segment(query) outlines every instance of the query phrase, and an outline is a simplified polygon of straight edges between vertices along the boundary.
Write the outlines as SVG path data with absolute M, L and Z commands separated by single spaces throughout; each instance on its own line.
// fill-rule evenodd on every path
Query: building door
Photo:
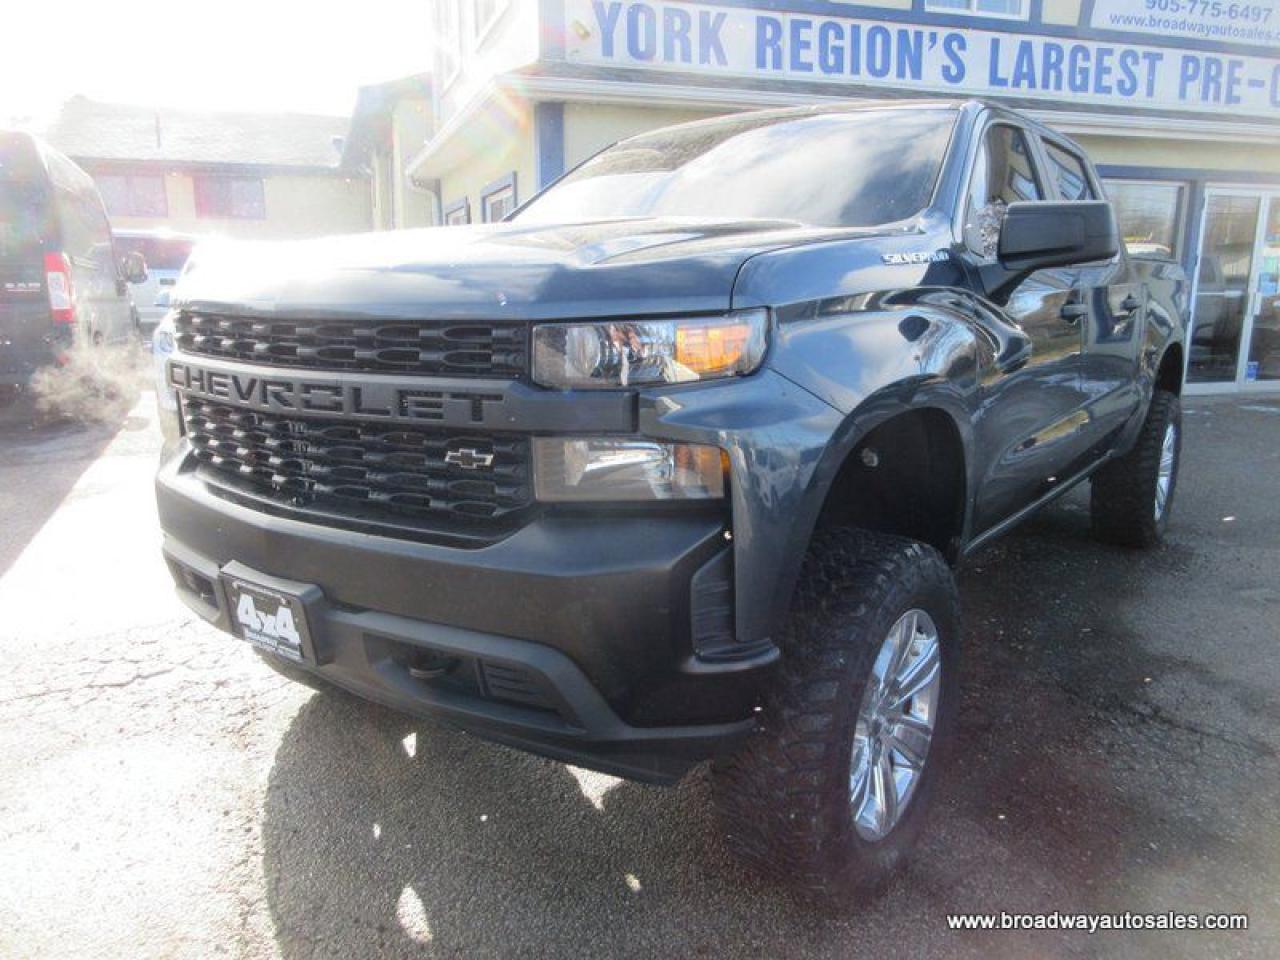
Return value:
M 1245 358 L 1244 373 L 1245 384 L 1266 386 L 1272 389 L 1280 388 L 1280 286 L 1280 194 L 1273 194 L 1267 198 L 1267 212 L 1262 221 L 1261 234 L 1253 285 L 1253 298 L 1250 310 L 1248 352 Z
M 1261 387 L 1280 388 L 1280 234 L 1280 192 L 1210 188 L 1207 192 L 1200 233 L 1200 249 L 1193 298 L 1192 328 L 1188 353 L 1187 383 L 1191 392 L 1217 392 Z

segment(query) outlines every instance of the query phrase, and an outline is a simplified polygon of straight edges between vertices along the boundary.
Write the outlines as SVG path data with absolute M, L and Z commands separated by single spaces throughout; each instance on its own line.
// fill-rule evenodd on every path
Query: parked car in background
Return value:
M 25 385 L 38 368 L 62 360 L 74 344 L 122 344 L 133 335 L 134 323 L 128 284 L 146 281 L 145 259 L 135 253 L 117 256 L 104 206 L 92 179 L 69 159 L 26 132 L 0 131 L 0 388 L 8 390 Z
M 117 229 L 112 230 L 118 254 L 138 253 L 143 257 L 147 267 L 147 279 L 135 287 L 133 297 L 142 336 L 148 339 L 167 310 L 172 290 L 196 242 L 194 236 L 161 229 Z

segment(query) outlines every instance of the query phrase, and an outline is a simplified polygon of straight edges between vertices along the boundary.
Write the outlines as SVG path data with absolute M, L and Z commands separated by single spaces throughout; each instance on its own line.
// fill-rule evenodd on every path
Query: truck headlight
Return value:
M 714 499 L 724 497 L 727 459 L 719 447 L 698 444 L 670 443 L 640 439 L 600 438 L 555 438 L 539 437 L 534 439 L 534 484 L 536 497 L 541 501 L 580 502 Z
M 767 310 L 757 309 L 713 317 L 537 325 L 533 331 L 533 378 L 540 385 L 559 389 L 612 388 L 682 383 L 752 373 L 762 362 L 767 344 Z
M 181 414 L 177 392 L 167 382 L 166 362 L 175 350 L 175 325 L 174 314 L 170 311 L 158 324 L 152 336 L 152 356 L 159 425 L 161 429 L 164 452 L 170 450 L 182 434 Z

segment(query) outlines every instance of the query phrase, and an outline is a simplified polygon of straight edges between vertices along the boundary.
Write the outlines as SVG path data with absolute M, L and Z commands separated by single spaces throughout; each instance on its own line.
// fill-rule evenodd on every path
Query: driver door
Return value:
M 1019 329 L 1029 342 L 1029 349 L 1003 368 L 994 369 L 984 382 L 975 434 L 983 464 L 974 507 L 974 534 L 993 528 L 1048 493 L 1075 472 L 1087 448 L 1088 418 L 1081 374 L 1082 326 L 1071 270 L 1039 270 L 1020 283 L 1002 304 L 990 304 L 1002 322 Z M 978 269 L 996 269 L 996 250 L 1005 208 L 1012 203 L 1050 200 L 1031 133 L 1017 124 L 1000 118 L 989 125 L 982 135 L 972 167 L 964 214 L 964 237 L 969 256 Z

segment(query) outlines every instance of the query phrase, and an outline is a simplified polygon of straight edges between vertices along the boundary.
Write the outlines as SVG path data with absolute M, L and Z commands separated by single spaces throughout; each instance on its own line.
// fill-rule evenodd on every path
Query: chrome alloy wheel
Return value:
M 932 618 L 922 609 L 910 609 L 895 622 L 882 643 L 863 694 L 855 726 L 850 773 L 850 802 L 855 829 L 867 841 L 881 840 L 897 825 L 913 796 L 923 774 L 936 721 L 941 684 L 941 662 L 938 630 Z
M 1162 520 L 1167 510 L 1169 497 L 1172 489 L 1176 464 L 1177 444 L 1177 424 L 1170 422 L 1166 427 L 1162 443 L 1156 486 L 1154 509 L 1154 517 L 1157 523 Z

